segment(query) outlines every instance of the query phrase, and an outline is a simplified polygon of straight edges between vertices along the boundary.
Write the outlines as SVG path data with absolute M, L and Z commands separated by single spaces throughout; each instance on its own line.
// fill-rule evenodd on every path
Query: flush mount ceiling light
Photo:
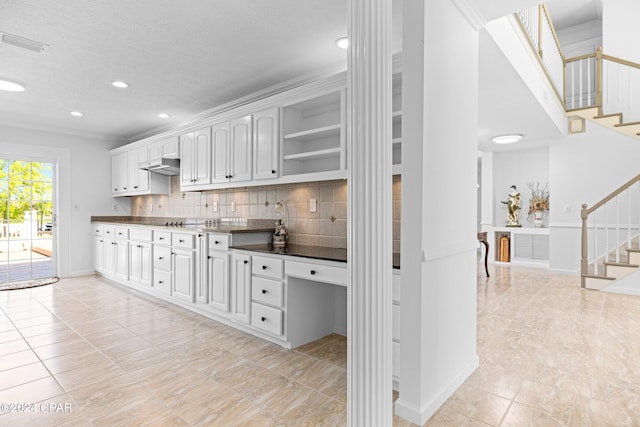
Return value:
M 119 88 L 128 88 L 129 86 L 129 84 L 123 81 L 113 81 L 112 84 L 114 87 Z
M 157 116 L 160 118 L 166 119 L 171 117 L 171 115 L 166 113 L 159 113 Z
M 349 39 L 346 37 L 340 37 L 342 38 L 338 38 L 335 42 L 338 47 L 342 49 L 347 49 L 349 45 Z
M 12 34 L 6 33 L 1 33 L 1 41 L 8 44 L 26 49 L 37 52 L 45 52 L 49 47 L 49 45 L 36 41 Z
M 10 80 L 2 78 L 0 78 L 0 90 L 12 92 L 21 92 L 25 90 L 25 86 L 22 84 L 15 81 Z
M 523 135 L 519 134 L 506 134 L 508 135 L 503 135 L 492 137 L 492 141 L 497 144 L 508 144 L 517 142 L 521 140 Z
M 84 115 L 85 114 L 79 111 L 71 111 L 69 114 L 76 117 L 83 117 Z

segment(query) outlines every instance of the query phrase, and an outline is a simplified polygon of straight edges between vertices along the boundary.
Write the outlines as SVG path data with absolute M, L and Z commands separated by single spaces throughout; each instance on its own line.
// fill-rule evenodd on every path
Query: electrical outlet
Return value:
M 218 212 L 219 210 L 218 203 L 219 202 L 215 201 L 213 203 L 213 212 Z
M 313 213 L 317 212 L 317 199 L 313 198 L 314 199 L 310 199 L 309 204 L 309 210 L 312 214 Z
M 77 202 L 75 202 L 73 207 L 74 209 L 74 210 L 78 211 L 79 209 L 79 203 Z
M 152 212 L 153 210 L 153 203 L 150 203 L 149 206 L 149 211 Z
M 232 202 L 231 203 L 231 211 L 234 212 L 236 211 L 236 202 L 234 201 Z
M 564 208 L 564 213 L 570 213 L 571 211 L 571 206 L 569 205 L 565 205 Z
M 113 203 L 112 206 L 112 211 L 114 212 L 118 211 L 118 205 L 117 203 Z

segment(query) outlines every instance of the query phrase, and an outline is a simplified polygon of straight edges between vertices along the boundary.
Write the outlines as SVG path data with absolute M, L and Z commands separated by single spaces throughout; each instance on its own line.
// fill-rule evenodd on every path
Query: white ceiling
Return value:
M 302 76 L 320 75 L 346 69 L 346 51 L 337 48 L 333 41 L 347 33 L 347 0 L 191 0 L 187 3 L 170 0 L 118 0 L 100 1 L 78 0 L 52 1 L 26 0 L 0 0 L 0 32 L 10 33 L 49 44 L 50 48 L 42 54 L 0 43 L 0 76 L 25 82 L 27 89 L 24 93 L 0 92 L 0 123 L 111 139 L 124 143 L 180 123 L 201 112 L 265 88 Z M 524 109 L 528 102 L 517 77 L 496 56 L 488 66 L 505 72 L 481 72 L 480 86 L 510 93 L 511 97 L 481 96 L 480 130 L 489 134 L 499 133 L 497 115 L 515 110 L 510 103 L 517 103 Z M 600 9 L 592 7 L 601 0 L 549 0 L 553 19 L 571 26 L 577 19 L 589 21 Z M 394 0 L 394 49 L 401 50 L 401 0 Z M 506 7 L 513 7 L 513 0 L 492 0 L 490 13 L 498 13 Z M 530 117 L 527 122 L 533 133 L 545 128 L 545 124 Z M 123 80 L 132 85 L 127 89 L 116 89 L 109 84 L 114 80 Z M 481 48 L 483 62 L 495 47 L 485 43 Z M 155 116 L 160 112 L 172 113 L 172 118 L 164 121 Z M 85 117 L 77 118 L 68 115 L 74 109 L 85 113 Z M 488 7 L 486 2 L 478 0 L 478 8 Z M 515 118 L 509 122 L 515 128 L 519 124 Z M 519 133 L 530 133 L 526 128 Z

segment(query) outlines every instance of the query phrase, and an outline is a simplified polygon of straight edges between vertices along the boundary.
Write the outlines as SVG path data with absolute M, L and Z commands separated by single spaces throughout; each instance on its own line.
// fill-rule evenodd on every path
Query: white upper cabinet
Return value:
M 139 168 L 139 163 L 148 160 L 148 151 L 147 147 L 140 147 L 127 153 L 128 157 L 128 187 L 130 191 L 147 191 L 149 188 L 149 172 Z
M 224 122 L 219 124 L 212 126 L 212 182 L 217 183 L 228 182 L 229 178 L 228 166 L 230 129 L 230 122 Z
M 126 152 L 112 155 L 112 194 L 115 196 L 122 195 L 127 192 L 128 182 L 128 156 Z
M 254 114 L 253 119 L 253 146 L 254 172 L 253 179 L 272 179 L 278 177 L 279 161 L 279 117 L 279 108 L 271 108 Z
M 149 150 L 148 148 L 149 157 L 147 157 L 151 160 L 161 158 L 180 158 L 179 143 L 179 138 L 180 137 L 176 136 L 171 137 L 156 141 L 149 144 Z
M 243 117 L 232 120 L 230 124 L 231 134 L 231 148 L 229 169 L 231 182 L 248 181 L 252 179 L 252 168 L 253 164 L 252 159 L 252 116 L 248 115 Z
M 212 127 L 212 182 L 217 183 L 240 182 L 252 180 L 252 116 L 248 115 L 238 118 L 217 124 Z
M 180 136 L 180 157 L 181 161 L 180 170 L 180 180 L 181 188 L 202 185 L 211 183 L 211 128 L 207 127 Z

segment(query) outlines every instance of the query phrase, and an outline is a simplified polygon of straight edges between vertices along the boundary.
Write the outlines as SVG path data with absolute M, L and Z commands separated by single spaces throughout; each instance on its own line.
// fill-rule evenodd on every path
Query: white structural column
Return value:
M 349 131 L 348 136 L 349 174 L 348 190 L 350 227 L 348 245 L 350 280 L 348 299 L 348 420 L 351 427 L 392 426 L 392 338 L 391 334 L 392 286 L 392 208 L 391 143 L 391 0 L 349 0 L 348 104 Z
M 450 0 L 433 0 L 425 1 L 405 0 L 403 4 L 402 111 L 402 214 L 401 259 L 402 288 L 401 292 L 399 397 L 395 404 L 396 414 L 421 426 L 479 365 L 476 351 L 477 181 L 478 85 L 478 30 L 461 8 L 463 2 Z

